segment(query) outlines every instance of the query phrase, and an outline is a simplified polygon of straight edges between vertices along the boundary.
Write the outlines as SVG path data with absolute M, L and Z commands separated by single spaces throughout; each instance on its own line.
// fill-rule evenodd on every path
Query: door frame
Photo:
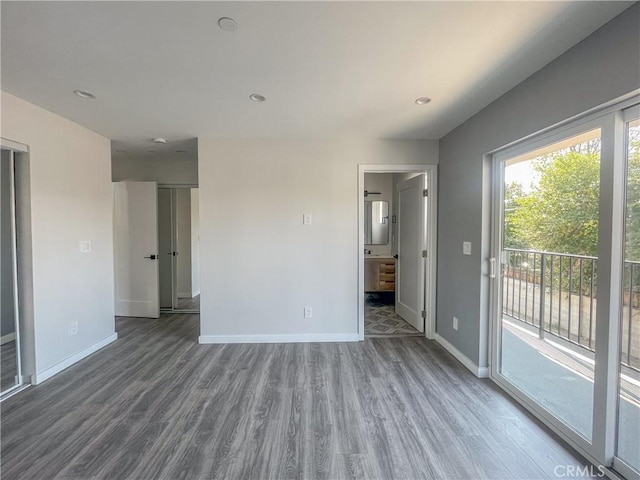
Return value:
M 357 198 L 358 212 L 358 286 L 357 294 L 358 304 L 358 335 L 360 341 L 364 340 L 364 263 L 365 259 L 364 250 L 364 230 L 365 226 L 364 217 L 364 179 L 365 173 L 423 173 L 427 175 L 426 183 L 429 193 L 426 211 L 427 215 L 427 232 L 425 242 L 428 253 L 426 260 L 425 271 L 424 299 L 426 304 L 425 337 L 429 339 L 435 339 L 436 331 L 436 277 L 437 255 L 437 175 L 438 165 L 384 164 L 358 164 L 358 194 Z
M 31 239 L 31 209 L 29 157 L 30 149 L 28 145 L 17 142 L 1 137 L 0 142 L 1 148 L 12 151 L 11 162 L 11 220 L 13 224 L 12 238 L 13 256 L 12 260 L 13 268 L 14 309 L 16 326 L 16 350 L 19 360 L 17 372 L 19 383 L 3 392 L 0 401 L 3 401 L 31 385 L 35 371 L 35 339 L 33 309 L 33 281 Z M 18 237 L 21 237 L 21 242 L 18 249 Z
M 623 234 L 625 193 L 624 168 L 625 161 L 620 139 L 624 137 L 624 124 L 623 111 L 638 104 L 640 97 L 637 92 L 627 97 L 616 100 L 577 117 L 572 118 L 490 153 L 492 174 L 491 197 L 491 235 L 489 265 L 489 341 L 490 379 L 594 465 L 607 469 L 607 473 L 615 475 L 610 469 L 612 465 L 628 475 L 630 471 L 620 467 L 615 451 L 616 434 L 612 427 L 617 421 L 619 362 L 619 327 L 624 236 Z M 501 295 L 500 254 L 502 245 L 501 230 L 504 219 L 502 204 L 504 174 L 501 166 L 504 161 L 593 129 L 600 128 L 603 148 L 601 152 L 599 232 L 598 258 L 602 260 L 598 278 L 603 287 L 596 313 L 598 319 L 615 319 L 611 321 L 597 320 L 592 422 L 592 436 L 589 442 L 524 392 L 517 388 L 500 373 L 501 332 L 499 323 L 501 315 Z
M 176 214 L 176 203 L 175 191 L 178 189 L 186 189 L 190 190 L 199 188 L 197 184 L 164 184 L 158 183 L 158 190 L 163 189 L 167 189 L 171 191 L 171 206 L 172 212 L 171 231 L 172 229 L 171 236 L 172 250 L 175 251 L 177 247 Z M 179 299 L 177 289 L 177 271 L 176 258 L 173 256 L 171 265 L 172 277 L 172 308 L 160 308 L 161 313 L 200 313 L 200 309 L 178 309 L 177 306 Z M 160 290 L 160 283 L 158 287 Z

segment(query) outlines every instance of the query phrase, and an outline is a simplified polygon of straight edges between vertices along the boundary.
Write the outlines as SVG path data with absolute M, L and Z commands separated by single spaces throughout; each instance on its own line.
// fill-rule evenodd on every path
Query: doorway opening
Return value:
M 161 313 L 179 312 L 196 314 L 200 312 L 199 233 L 198 139 L 191 139 L 167 141 L 149 152 L 143 142 L 112 140 L 112 177 L 114 188 L 114 207 L 115 307 L 116 317 L 159 318 Z
M 159 259 L 159 299 L 161 312 L 176 311 L 187 313 L 199 313 L 200 309 L 199 265 L 199 216 L 198 189 L 189 187 L 170 187 L 158 186 L 158 237 Z
M 162 312 L 200 313 L 199 269 L 199 213 L 198 188 L 189 186 L 159 186 L 154 182 L 123 181 L 114 183 L 114 212 L 116 316 L 131 317 L 158 318 Z
M 359 165 L 359 278 L 358 287 L 359 309 L 359 335 L 362 340 L 366 336 L 392 337 L 403 336 L 418 336 L 435 337 L 435 282 L 436 248 L 436 166 L 400 165 Z

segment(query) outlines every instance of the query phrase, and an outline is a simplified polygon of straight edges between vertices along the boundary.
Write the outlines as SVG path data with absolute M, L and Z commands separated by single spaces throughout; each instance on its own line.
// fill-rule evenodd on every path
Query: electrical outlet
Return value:
M 463 254 L 466 255 L 471 255 L 471 242 L 465 241 L 463 243 Z
M 69 335 L 76 335 L 78 332 L 78 321 L 71 323 L 69 329 Z
M 312 307 L 308 306 L 304 307 L 304 318 L 312 318 Z
M 453 329 L 457 331 L 458 329 L 458 318 L 454 316 L 453 319 Z
M 303 215 L 303 225 L 311 225 L 312 223 L 312 216 L 310 213 L 306 213 L 304 214 Z
M 82 253 L 88 253 L 92 251 L 92 248 L 91 241 L 80 241 L 79 244 L 79 251 Z

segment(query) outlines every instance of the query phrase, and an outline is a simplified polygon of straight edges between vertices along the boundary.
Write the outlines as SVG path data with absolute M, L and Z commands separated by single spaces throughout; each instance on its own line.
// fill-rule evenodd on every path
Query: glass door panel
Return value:
M 18 318 L 16 306 L 15 285 L 15 244 L 13 194 L 13 154 L 10 150 L 2 149 L 0 160 L 0 394 L 6 393 L 21 384 Z
M 617 441 L 617 457 L 637 472 L 640 472 L 640 118 L 626 124 L 626 155 L 627 159 L 626 178 L 626 206 L 622 306 L 621 311 L 620 366 Z
M 598 279 L 598 237 L 600 182 L 600 129 L 594 129 L 553 144 L 501 162 L 503 184 L 502 188 L 500 284 L 498 372 L 513 386 L 589 442 L 592 438 L 594 385 L 596 314 Z

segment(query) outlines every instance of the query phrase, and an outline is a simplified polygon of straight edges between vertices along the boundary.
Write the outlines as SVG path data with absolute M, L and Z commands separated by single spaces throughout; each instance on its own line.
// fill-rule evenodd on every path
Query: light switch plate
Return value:
M 80 241 L 79 244 L 79 249 L 81 253 L 88 253 L 92 251 L 92 248 L 91 241 Z
M 471 242 L 465 241 L 463 243 L 463 254 L 466 255 L 471 255 Z

